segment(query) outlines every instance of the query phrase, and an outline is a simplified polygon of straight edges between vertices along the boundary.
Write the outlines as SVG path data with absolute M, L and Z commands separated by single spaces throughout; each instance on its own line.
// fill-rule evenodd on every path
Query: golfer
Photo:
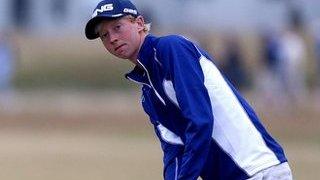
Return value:
M 263 126 L 255 112 L 229 81 L 225 78 L 216 66 L 213 59 L 200 47 L 184 37 L 177 35 L 158 37 L 148 33 L 149 26 L 145 24 L 144 19 L 135 6 L 129 0 L 104 0 L 98 4 L 86 26 L 85 32 L 88 39 L 100 38 L 107 51 L 117 57 L 128 60 L 135 65 L 134 69 L 126 75 L 126 78 L 142 86 L 142 104 L 145 111 L 149 116 L 163 149 L 164 175 L 164 180 L 197 180 L 199 177 L 204 180 L 291 180 L 292 176 L 286 157 L 282 148 L 270 135 Z

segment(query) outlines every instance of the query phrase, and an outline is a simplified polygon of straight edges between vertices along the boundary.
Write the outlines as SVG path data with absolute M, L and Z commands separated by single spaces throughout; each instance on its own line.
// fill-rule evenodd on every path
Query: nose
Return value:
M 110 33 L 109 36 L 111 45 L 112 43 L 113 45 L 116 41 L 117 43 L 118 37 L 116 34 L 117 33 Z

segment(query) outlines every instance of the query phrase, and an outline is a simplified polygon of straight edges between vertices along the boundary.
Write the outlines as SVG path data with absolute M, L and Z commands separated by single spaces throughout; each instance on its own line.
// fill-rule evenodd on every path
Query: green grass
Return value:
M 71 61 L 69 57 L 69 62 L 59 63 L 53 63 L 41 64 L 37 65 L 31 69 L 19 69 L 15 78 L 15 82 L 16 87 L 21 88 L 46 88 L 50 87 L 63 88 L 96 88 L 100 89 L 107 88 L 128 88 L 132 85 L 124 78 L 124 74 L 132 67 L 128 63 L 124 63 L 114 62 L 114 64 L 106 61 L 114 61 L 114 59 L 110 59 L 102 60 L 101 59 L 95 60 L 85 63 L 81 61 L 77 63 L 76 60 L 72 60 Z M 56 61 L 53 58 L 52 61 Z

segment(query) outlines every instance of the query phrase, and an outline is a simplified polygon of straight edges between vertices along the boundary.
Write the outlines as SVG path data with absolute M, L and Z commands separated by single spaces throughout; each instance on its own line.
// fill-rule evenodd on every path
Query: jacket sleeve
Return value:
M 179 180 L 183 180 L 187 179 L 193 180 L 199 177 L 207 157 L 209 151 L 213 125 L 213 116 L 209 96 L 206 88 L 204 84 L 204 76 L 200 65 L 199 58 L 200 56 L 197 50 L 192 43 L 181 37 L 171 37 L 160 43 L 160 47 L 159 58 L 166 62 L 167 66 L 167 70 L 172 80 L 179 106 L 186 121 L 187 126 L 185 130 L 185 147 L 178 177 Z

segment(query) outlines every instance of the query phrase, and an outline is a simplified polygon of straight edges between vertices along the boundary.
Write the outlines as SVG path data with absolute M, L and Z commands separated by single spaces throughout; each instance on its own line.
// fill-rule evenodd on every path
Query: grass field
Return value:
M 20 93 L 12 99 L 10 111 L 0 110 L 0 179 L 11 180 L 61 180 L 65 179 L 88 180 L 104 180 L 108 179 L 127 180 L 162 180 L 162 163 L 160 147 L 146 116 L 142 112 L 138 99 L 140 95 L 130 92 L 99 92 L 91 93 L 69 92 L 32 92 L 28 93 Z M 262 112 L 259 107 L 258 111 L 269 130 L 284 147 L 289 158 L 295 179 L 308 180 L 319 179 L 320 151 L 319 113 L 316 108 L 300 108 L 290 112 L 274 113 L 270 110 Z

